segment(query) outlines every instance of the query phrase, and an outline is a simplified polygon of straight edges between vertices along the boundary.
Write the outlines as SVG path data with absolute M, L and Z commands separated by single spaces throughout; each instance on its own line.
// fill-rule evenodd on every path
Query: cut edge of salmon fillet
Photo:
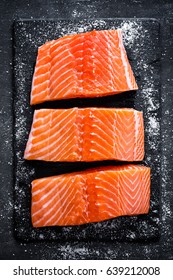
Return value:
M 82 108 L 74 107 L 69 109 L 45 109 L 35 110 L 32 124 L 24 154 L 24 158 L 28 160 L 38 160 L 58 162 L 71 162 L 80 161 L 87 162 L 107 160 L 113 160 L 126 161 L 130 162 L 143 160 L 144 156 L 144 128 L 143 113 L 134 109 L 124 108 L 96 108 L 92 107 Z
M 97 168 L 55 176 L 34 180 L 32 183 L 32 223 L 34 227 L 57 226 L 72 226 L 102 221 L 122 216 L 131 216 L 135 215 L 146 214 L 149 212 L 150 204 L 150 168 L 143 166 L 130 164 L 132 165 L 101 167 L 103 168 Z
M 126 51 L 123 44 L 122 35 L 122 31 L 118 29 L 116 30 L 102 30 L 98 31 L 94 30 L 90 32 L 68 35 L 55 40 L 49 41 L 38 48 L 38 53 L 33 77 L 30 104 L 32 105 L 48 101 L 58 100 L 58 99 L 102 97 L 107 95 L 118 94 L 126 91 L 138 89 L 133 72 L 127 57 Z

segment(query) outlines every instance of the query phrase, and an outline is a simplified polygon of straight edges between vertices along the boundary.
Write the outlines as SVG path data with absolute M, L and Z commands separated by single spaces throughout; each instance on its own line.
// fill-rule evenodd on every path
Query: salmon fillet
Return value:
M 112 166 L 92 169 L 84 171 L 39 179 L 32 181 L 32 223 L 34 227 L 57 226 L 64 226 L 77 225 L 94 222 L 97 222 L 125 215 L 132 215 L 145 214 L 149 212 L 150 202 L 150 168 L 144 166 L 128 164 L 130 165 L 118 166 Z
M 38 52 L 35 69 L 33 77 L 31 93 L 31 104 L 37 104 L 45 101 L 81 97 L 94 97 L 120 93 L 126 91 L 139 89 L 136 82 L 123 45 L 121 30 L 107 30 L 97 31 L 93 31 L 84 33 L 65 36 L 56 40 L 49 41 L 38 48 Z
M 24 158 L 28 160 L 61 161 L 67 161 L 71 162 L 78 161 L 91 161 L 110 160 L 133 161 L 141 161 L 144 157 L 144 131 L 143 116 L 142 112 L 137 111 L 133 109 L 97 108 L 79 108 L 75 107 L 70 109 L 45 109 L 35 110 L 31 129 L 25 151 Z

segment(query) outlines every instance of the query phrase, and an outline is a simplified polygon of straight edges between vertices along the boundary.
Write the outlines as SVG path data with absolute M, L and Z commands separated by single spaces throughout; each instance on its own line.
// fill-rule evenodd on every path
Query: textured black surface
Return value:
M 14 50 L 14 77 L 15 85 L 14 104 L 15 126 L 14 132 L 15 168 L 14 174 L 16 179 L 15 186 L 15 229 L 16 237 L 26 241 L 37 240 L 77 240 L 81 241 L 86 240 L 102 240 L 106 241 L 115 240 L 127 241 L 138 240 L 156 240 L 159 236 L 159 212 L 160 190 L 160 157 L 155 155 L 156 151 L 160 153 L 160 76 L 160 39 L 159 41 L 160 27 L 159 22 L 154 20 L 143 20 L 107 19 L 103 20 L 93 20 L 73 21 L 69 20 L 49 21 L 19 21 L 15 23 L 14 30 L 15 35 Z M 143 163 L 151 167 L 152 173 L 151 198 L 150 214 L 131 217 L 121 217 L 107 221 L 80 226 L 70 227 L 50 227 L 35 229 L 32 227 L 30 219 L 31 215 L 30 210 L 31 200 L 30 195 L 31 189 L 31 181 L 34 179 L 51 175 L 55 175 L 88 168 L 95 166 L 102 166 L 106 164 L 115 164 L 115 162 L 75 163 L 45 163 L 41 161 L 33 162 L 29 162 L 22 159 L 32 120 L 33 109 L 29 104 L 33 70 L 38 46 L 42 44 L 46 41 L 58 38 L 62 36 L 62 32 L 75 32 L 84 31 L 118 28 L 122 26 L 129 26 L 124 38 L 128 55 L 133 69 L 138 81 L 139 90 L 136 92 L 130 92 L 103 98 L 85 99 L 65 100 L 62 102 L 49 102 L 49 109 L 53 106 L 57 108 L 69 108 L 73 106 L 80 107 L 92 106 L 101 107 L 132 107 L 143 111 L 145 126 L 145 159 Z M 151 121 L 157 126 L 157 133 L 154 133 Z M 45 103 L 38 106 L 45 109 Z M 152 93 L 148 92 L 151 88 L 152 83 Z M 133 39 L 134 31 L 136 36 Z
M 172 74 L 173 70 L 173 5 L 172 0 L 153 0 L 149 1 L 141 0 L 128 0 L 117 1 L 111 0 L 99 1 L 58 1 L 52 0 L 48 1 L 32 0 L 21 1 L 15 0 L 12 1 L 0 0 L 0 16 L 1 20 L 0 31 L 1 36 L 0 45 L 0 80 L 1 84 L 0 105 L 0 131 L 1 135 L 0 140 L 0 187 L 0 259 L 173 259 L 173 253 L 173 173 L 172 169 L 173 163 L 172 151 L 173 135 L 173 110 L 172 108 L 173 96 L 172 92 L 173 84 Z M 156 153 L 161 159 L 161 168 L 162 172 L 161 181 L 161 235 L 160 239 L 156 241 L 135 243 L 133 242 L 105 242 L 99 241 L 92 242 L 88 241 L 82 242 L 77 241 L 75 242 L 46 242 L 28 243 L 17 241 L 14 237 L 13 208 L 14 204 L 13 197 L 13 155 L 12 150 L 13 128 L 12 102 L 13 98 L 12 59 L 12 28 L 14 20 L 26 18 L 32 19 L 37 18 L 47 19 L 48 18 L 73 18 L 71 19 L 85 18 L 87 14 L 87 18 L 114 18 L 118 17 L 125 18 L 133 17 L 146 18 L 156 18 L 161 22 L 162 54 L 161 64 L 162 68 L 161 81 L 161 101 L 162 117 L 161 121 L 162 141 L 162 153 Z

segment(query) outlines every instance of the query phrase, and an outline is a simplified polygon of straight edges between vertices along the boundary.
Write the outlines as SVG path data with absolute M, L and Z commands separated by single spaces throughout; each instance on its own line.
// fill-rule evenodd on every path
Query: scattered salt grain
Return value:
M 152 130 L 153 128 L 153 131 L 156 131 L 157 134 L 159 128 L 159 124 L 156 119 L 157 118 L 151 117 L 149 117 L 149 123 Z
M 79 34 L 80 33 L 84 32 L 84 28 L 80 27 L 78 29 Z
M 131 21 L 123 21 L 119 26 L 119 27 L 122 31 L 123 35 L 123 39 L 124 43 L 127 47 L 127 44 L 129 47 L 133 45 L 135 41 L 139 39 L 139 37 L 144 36 L 144 30 L 142 25 L 141 22 Z

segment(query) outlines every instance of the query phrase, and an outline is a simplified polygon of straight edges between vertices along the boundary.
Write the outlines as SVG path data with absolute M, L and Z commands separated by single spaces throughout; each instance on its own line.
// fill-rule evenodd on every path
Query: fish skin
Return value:
M 49 41 L 38 48 L 38 52 L 36 62 L 32 83 L 30 104 L 32 105 L 53 100 L 83 97 L 97 97 L 121 93 L 121 92 L 138 89 L 132 69 L 129 63 L 125 49 L 123 45 L 122 34 L 121 29 L 116 30 L 104 30 L 98 31 L 94 30 L 90 32 L 68 35 L 55 40 Z
M 60 226 L 72 226 L 102 221 L 126 215 L 130 216 L 149 213 L 150 204 L 150 168 L 140 165 L 129 164 L 122 166 L 110 166 L 91 169 L 83 171 L 44 178 L 34 180 L 32 183 L 32 207 L 31 205 L 32 221 L 33 227 Z
M 112 108 L 79 108 L 75 107 L 70 109 L 45 109 L 35 110 L 31 129 L 24 154 L 24 158 L 28 160 L 61 161 L 68 162 L 82 161 L 86 162 L 106 160 L 135 161 L 141 161 L 144 157 L 144 129 L 143 116 L 142 112 L 133 109 L 125 108 L 118 109 Z

